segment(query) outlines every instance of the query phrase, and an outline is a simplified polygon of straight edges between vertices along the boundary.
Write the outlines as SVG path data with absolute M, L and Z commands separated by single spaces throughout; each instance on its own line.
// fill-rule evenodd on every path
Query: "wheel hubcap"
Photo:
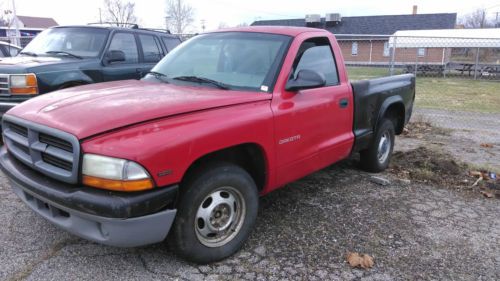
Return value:
M 222 187 L 217 189 L 204 198 L 197 210 L 195 221 L 195 230 L 198 240 L 207 247 L 219 247 L 225 245 L 237 235 L 243 223 L 245 215 L 245 204 L 243 197 L 239 191 L 232 187 Z
M 381 137 L 378 145 L 378 149 L 377 154 L 379 162 L 380 163 L 384 163 L 387 159 L 389 155 L 390 152 L 391 142 L 390 136 L 388 132 L 385 132 Z

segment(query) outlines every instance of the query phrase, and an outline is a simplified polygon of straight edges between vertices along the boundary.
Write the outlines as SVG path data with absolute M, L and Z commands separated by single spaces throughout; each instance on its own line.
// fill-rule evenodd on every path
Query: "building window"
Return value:
M 352 44 L 351 53 L 352 56 L 357 56 L 358 54 L 358 44 L 357 42 L 353 42 Z
M 383 51 L 383 56 L 388 57 L 390 55 L 389 42 L 384 42 Z
M 418 57 L 424 57 L 426 52 L 426 49 L 424 48 L 418 48 L 417 54 L 418 52 Z

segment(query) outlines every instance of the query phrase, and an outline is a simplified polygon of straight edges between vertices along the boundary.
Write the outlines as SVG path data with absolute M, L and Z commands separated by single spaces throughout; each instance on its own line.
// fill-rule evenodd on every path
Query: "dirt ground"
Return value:
M 398 143 L 397 150 L 405 151 L 414 149 L 423 146 L 434 150 L 446 152 L 455 158 L 478 168 L 483 168 L 500 173 L 500 114 L 491 114 L 424 109 L 417 109 L 411 121 L 418 124 L 428 123 L 431 127 L 419 127 L 403 136 Z M 413 126 L 411 122 L 409 127 Z

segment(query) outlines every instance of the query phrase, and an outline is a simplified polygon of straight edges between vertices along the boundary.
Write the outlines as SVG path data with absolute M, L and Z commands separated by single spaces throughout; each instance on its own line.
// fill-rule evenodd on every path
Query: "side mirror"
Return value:
M 306 69 L 301 69 L 298 73 L 295 79 L 290 79 L 287 83 L 285 89 L 288 91 L 296 91 L 300 90 L 305 89 L 315 88 L 324 86 L 326 84 L 326 80 L 323 74 L 315 71 Z
M 117 50 L 111 50 L 107 52 L 104 59 L 107 64 L 110 64 L 114 62 L 118 62 L 125 61 L 125 54 L 123 51 Z

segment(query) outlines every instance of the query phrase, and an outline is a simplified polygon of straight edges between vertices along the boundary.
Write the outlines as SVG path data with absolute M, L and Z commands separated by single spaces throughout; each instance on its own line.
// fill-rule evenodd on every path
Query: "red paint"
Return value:
M 178 183 L 192 163 L 208 153 L 241 144 L 250 143 L 258 145 L 265 156 L 267 180 L 262 195 L 270 191 L 348 156 L 352 148 L 354 137 L 352 130 L 353 120 L 353 95 L 339 47 L 332 33 L 316 29 L 281 27 L 250 27 L 234 29 L 230 31 L 277 33 L 294 37 L 278 78 L 273 93 L 225 91 L 212 88 L 189 87 L 137 81 L 122 81 L 71 88 L 35 98 L 11 110 L 9 114 L 66 131 L 82 139 L 82 150 L 87 153 L 93 153 L 133 160 L 147 168 L 159 187 Z M 341 85 L 301 91 L 297 93 L 287 92 L 284 88 L 299 46 L 305 39 L 318 36 L 329 37 L 336 60 Z M 345 108 L 339 108 L 339 99 L 348 99 L 349 105 Z M 171 175 L 159 177 L 158 173 L 172 169 Z

